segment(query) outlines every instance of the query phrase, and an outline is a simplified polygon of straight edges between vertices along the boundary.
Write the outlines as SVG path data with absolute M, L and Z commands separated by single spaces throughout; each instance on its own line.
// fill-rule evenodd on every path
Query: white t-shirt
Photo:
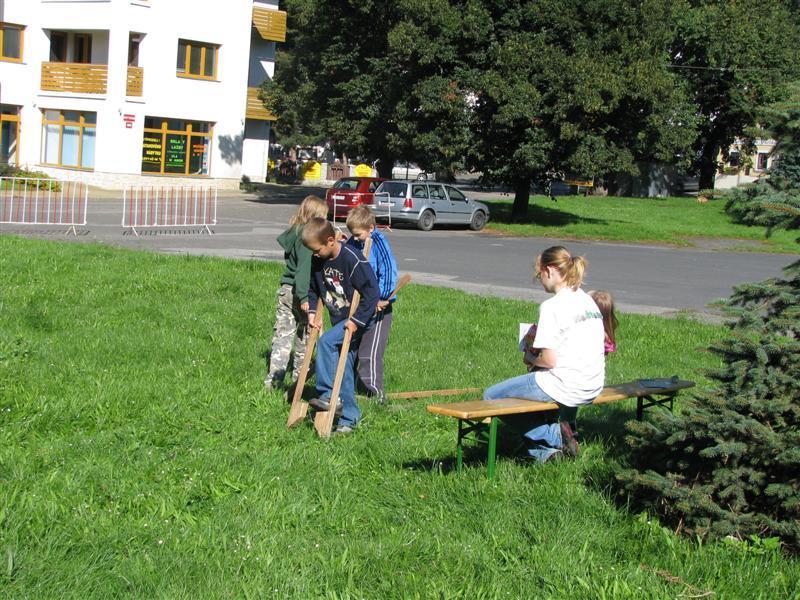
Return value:
M 548 370 L 535 371 L 535 379 L 540 388 L 559 403 L 569 407 L 588 403 L 599 395 L 603 388 L 605 371 L 604 334 L 602 315 L 592 298 L 581 289 L 575 290 L 565 287 L 541 305 L 537 333 L 532 347 L 551 349 L 557 353 L 556 367 Z

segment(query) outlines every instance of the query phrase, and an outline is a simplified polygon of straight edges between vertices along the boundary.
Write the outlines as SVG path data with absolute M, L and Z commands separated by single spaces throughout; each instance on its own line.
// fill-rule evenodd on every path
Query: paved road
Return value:
M 396 228 L 388 234 L 402 272 L 412 272 L 415 282 L 462 289 L 470 292 L 512 298 L 541 301 L 547 297 L 539 286 L 531 284 L 532 262 L 537 253 L 556 243 L 562 243 L 574 253 L 585 255 L 589 262 L 587 288 L 606 288 L 614 292 L 621 311 L 652 314 L 697 313 L 705 318 L 714 318 L 715 312 L 707 303 L 729 296 L 733 285 L 780 275 L 781 268 L 798 258 L 791 255 L 727 252 L 628 244 L 565 241 L 546 238 L 517 238 L 452 229 L 421 232 L 411 228 Z M 61 239 L 102 242 L 124 247 L 179 254 L 195 254 L 251 259 L 282 260 L 282 252 L 276 240 L 304 195 L 323 190 L 297 186 L 268 186 L 262 195 L 233 193 L 219 199 L 218 222 L 210 235 L 198 229 L 150 230 L 137 237 L 121 228 L 121 200 L 112 193 L 96 193 L 90 198 L 88 227 L 80 230 L 77 239 L 56 228 L 0 225 L 0 232 Z

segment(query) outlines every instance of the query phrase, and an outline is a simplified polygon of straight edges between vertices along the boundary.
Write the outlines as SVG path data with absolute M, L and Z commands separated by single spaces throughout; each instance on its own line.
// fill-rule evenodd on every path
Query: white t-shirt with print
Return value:
M 548 370 L 535 371 L 535 379 L 541 389 L 559 403 L 569 407 L 588 403 L 599 395 L 603 388 L 605 371 L 604 334 L 602 316 L 593 299 L 581 289 L 575 290 L 565 287 L 541 305 L 537 331 L 533 347 L 553 349 L 557 354 L 556 366 Z

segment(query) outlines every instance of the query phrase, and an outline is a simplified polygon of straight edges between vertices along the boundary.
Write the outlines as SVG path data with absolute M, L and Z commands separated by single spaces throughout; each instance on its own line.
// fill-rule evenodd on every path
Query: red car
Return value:
M 326 202 L 328 206 L 328 213 L 336 218 L 345 218 L 351 209 L 359 204 L 373 205 L 374 190 L 386 179 L 375 177 L 347 177 L 338 180 L 326 193 Z

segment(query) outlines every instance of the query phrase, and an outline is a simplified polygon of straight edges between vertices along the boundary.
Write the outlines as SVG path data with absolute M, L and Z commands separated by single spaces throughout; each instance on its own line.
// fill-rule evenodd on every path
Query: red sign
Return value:
M 123 114 L 123 119 L 125 123 L 125 127 L 129 129 L 132 128 L 135 121 L 135 115 L 131 114 Z

